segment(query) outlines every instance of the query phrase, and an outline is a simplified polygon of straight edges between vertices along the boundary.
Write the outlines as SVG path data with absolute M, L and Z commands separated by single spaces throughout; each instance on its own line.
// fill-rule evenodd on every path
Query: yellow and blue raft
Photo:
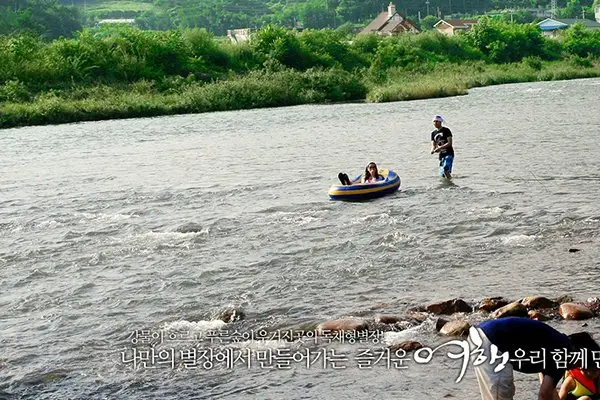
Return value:
M 371 183 L 359 183 L 351 185 L 332 185 L 328 191 L 329 197 L 333 200 L 338 200 L 357 201 L 375 198 L 387 195 L 395 192 L 399 189 L 401 182 L 400 177 L 394 171 L 386 169 L 379 169 L 378 174 L 386 179 Z M 355 180 L 359 180 L 363 175 L 359 175 Z

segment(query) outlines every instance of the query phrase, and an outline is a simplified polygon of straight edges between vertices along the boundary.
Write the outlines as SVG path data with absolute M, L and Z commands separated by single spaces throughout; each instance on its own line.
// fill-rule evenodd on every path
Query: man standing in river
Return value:
M 442 124 L 445 121 L 441 115 L 435 115 L 433 119 L 433 123 L 436 129 L 431 134 L 431 139 L 432 145 L 430 154 L 439 153 L 440 167 L 440 176 L 451 180 L 451 175 L 454 156 L 454 151 L 452 145 L 452 133 L 447 127 L 443 127 Z

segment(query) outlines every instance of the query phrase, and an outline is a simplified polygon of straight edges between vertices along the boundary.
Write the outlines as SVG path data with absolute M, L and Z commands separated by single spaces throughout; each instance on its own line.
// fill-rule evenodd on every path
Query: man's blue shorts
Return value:
M 444 170 L 445 170 L 451 173 L 452 171 L 452 167 L 453 163 L 454 155 L 445 155 L 440 161 L 440 176 L 444 178 Z

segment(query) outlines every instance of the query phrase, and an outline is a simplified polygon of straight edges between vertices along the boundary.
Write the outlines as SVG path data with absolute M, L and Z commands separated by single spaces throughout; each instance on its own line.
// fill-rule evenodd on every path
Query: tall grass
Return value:
M 164 115 L 183 113 L 195 113 L 241 109 L 284 106 L 303 104 L 364 99 L 367 90 L 357 77 L 344 70 L 311 70 L 304 72 L 289 70 L 270 72 L 257 71 L 248 75 L 208 84 L 192 82 L 181 85 L 177 91 L 159 92 L 151 81 L 140 81 L 131 85 L 80 87 L 72 90 L 50 92 L 37 96 L 32 102 L 8 102 L 0 107 L 0 128 L 28 125 L 39 125 L 81 121 Z
M 426 73 L 414 72 L 408 72 L 402 69 L 390 69 L 386 82 L 367 83 L 368 91 L 366 100 L 370 102 L 383 102 L 409 100 L 460 95 L 466 94 L 469 88 L 511 83 L 570 79 L 596 77 L 600 77 L 600 60 L 589 61 L 586 67 L 582 67 L 579 62 L 572 59 L 553 62 L 544 62 L 536 63 L 526 58 L 523 62 L 508 64 L 485 64 L 481 62 L 461 64 L 443 64 Z

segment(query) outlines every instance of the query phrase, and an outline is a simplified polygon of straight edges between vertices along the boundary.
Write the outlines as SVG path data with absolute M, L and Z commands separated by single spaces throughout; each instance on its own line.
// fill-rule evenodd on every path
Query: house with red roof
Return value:
M 420 30 L 417 24 L 409 18 L 405 18 L 402 14 L 398 13 L 394 4 L 390 2 L 388 10 L 381 13 L 358 34 L 375 33 L 388 36 L 403 33 L 419 33 Z

